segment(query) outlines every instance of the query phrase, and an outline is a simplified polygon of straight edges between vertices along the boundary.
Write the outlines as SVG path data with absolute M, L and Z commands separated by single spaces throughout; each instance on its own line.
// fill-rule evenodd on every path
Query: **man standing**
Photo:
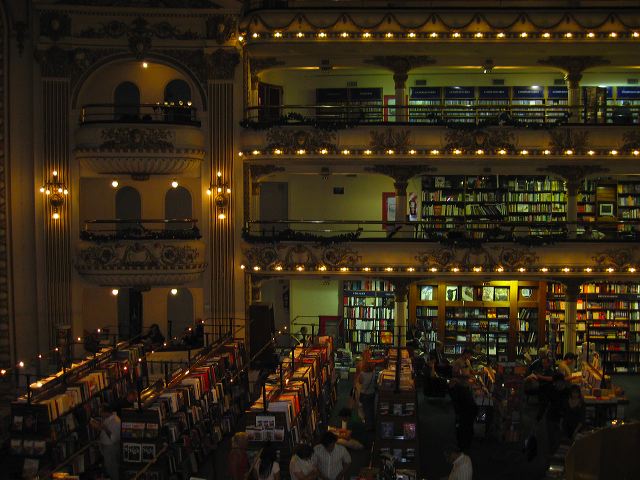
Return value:
M 102 422 L 95 419 L 91 419 L 91 425 L 95 430 L 99 431 L 99 442 L 104 464 L 104 469 L 111 480 L 119 480 L 120 437 L 121 427 L 121 421 L 115 411 L 110 405 L 105 403 L 101 405 L 101 412 Z
M 319 473 L 322 480 L 341 480 L 347 478 L 346 474 L 351 462 L 351 458 L 346 448 L 337 444 L 337 437 L 332 433 L 327 431 L 322 436 L 319 444 L 314 447 L 313 461 Z
M 469 456 L 461 452 L 459 448 L 453 446 L 445 450 L 445 456 L 450 463 L 452 463 L 452 469 L 447 479 L 450 480 L 472 480 L 473 474 L 472 462 Z

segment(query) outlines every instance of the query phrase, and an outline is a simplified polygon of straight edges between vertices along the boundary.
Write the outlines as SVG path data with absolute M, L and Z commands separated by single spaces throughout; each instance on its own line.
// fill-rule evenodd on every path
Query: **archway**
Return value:
M 164 91 L 164 101 L 170 105 L 175 105 L 175 108 L 168 110 L 167 119 L 168 121 L 181 123 L 191 121 L 191 89 L 186 81 L 179 79 L 174 79 L 167 84 Z
M 134 187 L 127 186 L 117 190 L 115 201 L 115 207 L 116 219 L 121 220 L 137 220 L 141 218 L 141 198 L 139 193 Z M 134 228 L 138 225 L 138 222 L 120 222 L 116 224 L 116 232 L 122 232 Z
M 165 219 L 188 219 L 192 218 L 192 197 L 189 190 L 179 185 L 177 188 L 172 188 L 167 191 L 165 195 Z M 185 224 L 174 222 L 166 223 L 166 229 L 175 230 L 183 229 L 187 227 Z
M 185 288 L 173 289 L 169 292 L 167 300 L 167 338 L 177 337 L 180 338 L 185 330 L 194 325 L 194 310 L 193 297 L 189 289 Z
M 120 121 L 128 120 L 130 121 L 137 120 L 139 116 L 140 90 L 135 83 L 128 81 L 124 81 L 118 85 L 115 89 L 113 97 L 114 109 L 114 119 Z

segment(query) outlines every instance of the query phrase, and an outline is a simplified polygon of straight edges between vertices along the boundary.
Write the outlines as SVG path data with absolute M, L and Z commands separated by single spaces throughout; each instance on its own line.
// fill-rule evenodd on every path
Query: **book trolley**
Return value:
M 243 344 L 239 342 L 228 342 L 204 349 L 189 367 L 177 370 L 168 383 L 160 381 L 144 392 L 142 407 L 123 410 L 121 427 L 122 461 L 124 478 L 140 478 L 146 480 L 164 480 L 176 475 L 180 478 L 188 478 L 201 470 L 205 462 L 210 461 L 210 455 L 225 434 L 230 433 L 248 401 L 247 393 L 247 379 L 244 373 L 245 355 Z
M 417 478 L 420 464 L 418 459 L 419 445 L 417 402 L 417 397 L 411 361 L 408 349 L 389 349 L 388 366 L 378 374 L 378 396 L 376 420 L 376 436 L 373 457 L 375 466 L 381 466 L 385 460 L 393 459 L 397 474 L 405 474 L 409 478 Z
M 267 377 L 260 396 L 243 415 L 244 425 L 252 449 L 259 449 L 268 442 L 277 449 L 281 471 L 287 473 L 290 458 L 295 445 L 303 441 L 311 441 L 320 424 L 326 424 L 332 406 L 336 400 L 333 337 L 317 337 L 315 346 L 307 347 L 296 347 L 292 352 L 292 356 L 285 358 L 275 372 Z
M 11 456 L 8 468 L 10 478 L 46 478 L 61 464 L 66 464 L 65 468 L 69 473 L 78 474 L 89 472 L 99 459 L 96 443 L 97 433 L 91 430 L 88 420 L 98 416 L 101 403 L 110 403 L 125 396 L 132 379 L 143 384 L 146 373 L 146 368 L 142 346 L 122 344 L 115 347 L 103 348 L 99 353 L 37 382 L 31 384 L 29 394 L 20 397 L 11 404 L 10 448 Z

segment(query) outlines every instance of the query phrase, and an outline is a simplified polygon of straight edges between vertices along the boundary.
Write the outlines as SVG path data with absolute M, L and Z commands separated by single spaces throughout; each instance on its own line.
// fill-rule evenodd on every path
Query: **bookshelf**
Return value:
M 33 393 L 30 399 L 24 396 L 11 403 L 10 451 L 11 459 L 8 469 L 12 478 L 33 478 L 39 476 L 46 477 L 58 465 L 71 460 L 65 469 L 72 474 L 84 474 L 98 459 L 97 447 L 83 448 L 97 437 L 97 433 L 89 427 L 89 419 L 98 417 L 101 403 L 112 403 L 125 396 L 132 378 L 144 384 L 143 376 L 146 369 L 142 347 L 121 345 L 117 348 L 105 348 L 97 355 L 80 362 L 64 372 L 59 372 L 30 385 Z
M 345 346 L 353 353 L 361 353 L 367 345 L 389 345 L 393 343 L 394 321 L 394 310 L 393 303 L 394 297 L 393 286 L 389 281 L 372 279 L 361 280 L 350 280 L 344 281 L 342 286 L 343 294 L 343 301 L 342 314 L 344 323 L 345 339 Z
M 296 445 L 303 441 L 311 441 L 318 430 L 320 423 L 328 423 L 331 408 L 336 403 L 334 352 L 332 337 L 318 337 L 316 344 L 310 347 L 298 347 L 294 349 L 293 358 L 286 357 L 276 371 L 268 376 L 260 396 L 248 409 L 243 416 L 244 430 L 248 435 L 251 448 L 259 449 L 268 442 L 277 449 L 280 470 L 287 474 L 290 458 Z
M 442 89 L 439 87 L 411 87 L 409 98 L 409 122 L 431 123 L 433 124 L 441 122 L 441 114 L 440 110 L 442 103 Z
M 494 86 L 490 87 L 478 87 L 478 99 L 477 103 L 478 107 L 480 120 L 493 120 L 498 118 L 502 112 L 507 111 L 510 103 L 510 92 L 509 87 L 501 86 Z
M 577 202 L 577 211 L 578 221 L 585 222 L 595 222 L 598 214 L 597 207 L 596 182 L 589 180 L 583 180 L 578 193 Z
M 143 392 L 143 404 L 136 408 L 123 410 L 121 427 L 122 469 L 125 478 L 133 478 L 153 460 L 157 460 L 139 477 L 147 480 L 165 480 L 171 478 L 188 478 L 201 470 L 224 435 L 231 432 L 238 418 L 248 403 L 246 375 L 241 374 L 245 361 L 243 344 L 236 342 L 222 344 L 215 348 L 205 350 L 188 368 L 178 369 L 167 383 L 159 382 Z
M 621 220 L 640 220 L 640 182 L 620 181 L 617 185 L 617 206 L 618 218 Z M 635 229 L 633 225 L 619 225 L 618 231 L 623 232 L 634 232 Z
M 316 90 L 316 104 L 321 106 L 338 107 L 343 108 L 334 108 L 326 110 L 320 108 L 317 113 L 319 117 L 328 122 L 365 123 L 373 123 L 382 121 L 383 105 L 382 88 L 320 88 Z
M 507 181 L 508 189 L 507 195 L 508 211 L 507 221 L 518 223 L 544 223 L 550 226 L 542 227 L 535 227 L 530 229 L 530 234 L 536 236 L 562 235 L 563 231 L 563 225 L 566 220 L 566 197 L 564 182 L 546 177 L 509 177 Z
M 376 420 L 376 436 L 373 457 L 379 466 L 384 455 L 394 457 L 397 469 L 407 470 L 417 473 L 420 466 L 419 457 L 419 425 L 415 384 L 408 349 L 389 349 L 388 366 L 381 371 L 378 377 L 378 396 Z M 399 375 L 396 375 L 396 368 L 400 368 Z M 400 362 L 397 361 L 400 353 Z
M 565 289 L 564 285 L 557 283 L 549 283 L 547 287 L 546 322 L 546 342 L 550 347 L 556 357 L 562 356 L 564 351 L 565 319 Z M 577 325 L 577 339 L 581 344 L 584 333 L 584 325 L 581 330 L 580 324 Z
M 454 86 L 450 87 L 444 87 L 444 119 L 449 122 L 456 123 L 472 124 L 476 123 L 476 114 L 474 106 L 476 102 L 476 88 L 467 86 Z
M 452 358 L 458 356 L 464 348 L 471 348 L 495 361 L 510 361 L 523 359 L 528 351 L 535 350 L 543 343 L 546 293 L 546 284 L 539 282 L 513 281 L 497 281 L 493 282 L 467 282 L 463 283 L 445 282 L 423 282 L 412 285 L 409 294 L 409 318 L 410 324 L 425 331 L 430 349 L 437 348 L 442 341 L 445 356 Z
M 545 101 L 544 96 L 544 88 L 539 86 L 514 86 L 512 89 L 512 115 L 515 120 L 521 123 L 534 123 L 538 124 L 544 122 L 545 109 L 544 108 Z M 534 107 L 539 106 L 539 108 Z
M 568 90 L 566 86 L 549 86 L 547 89 L 547 105 L 553 107 L 566 107 L 568 104 Z M 564 122 L 568 120 L 567 112 L 563 111 L 557 111 L 553 109 L 546 111 L 545 121 L 550 124 Z

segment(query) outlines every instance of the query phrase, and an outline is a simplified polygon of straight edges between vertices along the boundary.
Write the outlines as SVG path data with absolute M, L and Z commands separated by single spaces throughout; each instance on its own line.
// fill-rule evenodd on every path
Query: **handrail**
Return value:
M 181 219 L 101 219 L 85 220 L 84 223 L 87 224 L 93 224 L 126 223 L 128 224 L 133 223 L 196 223 L 199 221 L 197 219 L 187 218 Z
M 201 126 L 197 116 L 197 108 L 192 105 L 190 101 L 166 102 L 131 104 L 95 103 L 82 106 L 79 120 L 80 124 L 99 123 L 155 123 L 184 124 L 196 126 Z

